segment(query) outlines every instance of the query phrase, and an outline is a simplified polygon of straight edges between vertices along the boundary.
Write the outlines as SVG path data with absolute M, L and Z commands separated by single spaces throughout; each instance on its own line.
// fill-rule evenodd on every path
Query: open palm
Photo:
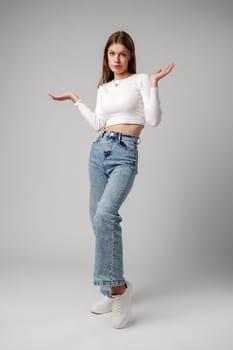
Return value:
M 161 69 L 161 68 L 157 70 L 152 74 L 151 75 L 151 81 L 153 85 L 155 83 L 155 81 L 159 81 L 160 79 L 164 77 L 169 73 L 170 73 L 174 66 L 173 62 L 172 64 L 169 64 L 165 69 Z
M 70 99 L 70 93 L 66 93 L 58 95 L 56 95 L 52 93 L 48 92 L 48 95 L 54 99 L 55 100 L 65 100 Z

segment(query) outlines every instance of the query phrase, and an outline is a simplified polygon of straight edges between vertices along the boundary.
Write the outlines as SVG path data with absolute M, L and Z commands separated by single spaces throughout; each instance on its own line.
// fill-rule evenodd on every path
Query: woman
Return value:
M 70 92 L 60 95 L 48 94 L 55 100 L 71 100 L 85 119 L 96 131 L 100 131 L 97 138 L 92 144 L 89 161 L 90 192 L 89 197 L 89 213 L 95 237 L 94 285 L 100 286 L 100 292 L 105 296 L 91 307 L 92 313 L 101 314 L 112 311 L 112 323 L 114 328 L 123 328 L 128 322 L 131 310 L 132 298 L 132 283 L 124 278 L 123 265 L 122 233 L 120 223 L 122 219 L 119 213 L 120 207 L 132 188 L 135 177 L 138 172 L 138 147 L 141 132 L 144 127 L 145 122 L 154 127 L 161 123 L 161 110 L 158 89 L 158 81 L 169 73 L 175 65 L 171 63 L 165 70 L 159 69 L 149 77 L 146 73 L 136 73 L 136 60 L 134 43 L 130 35 L 123 31 L 114 32 L 108 39 L 104 51 L 103 59 L 102 76 L 98 86 L 95 112 L 92 112 L 78 96 Z

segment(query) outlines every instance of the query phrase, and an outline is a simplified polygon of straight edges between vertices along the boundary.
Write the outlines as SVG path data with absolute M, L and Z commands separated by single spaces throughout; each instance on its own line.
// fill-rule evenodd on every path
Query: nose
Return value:
M 119 56 L 120 55 L 116 55 L 116 59 L 115 57 L 116 61 L 117 64 L 120 60 L 119 57 Z

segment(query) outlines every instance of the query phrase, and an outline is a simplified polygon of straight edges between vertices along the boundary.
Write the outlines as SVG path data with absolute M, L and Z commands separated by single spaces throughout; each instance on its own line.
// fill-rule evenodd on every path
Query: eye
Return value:
M 109 55 L 113 55 L 114 53 L 113 52 L 109 52 Z

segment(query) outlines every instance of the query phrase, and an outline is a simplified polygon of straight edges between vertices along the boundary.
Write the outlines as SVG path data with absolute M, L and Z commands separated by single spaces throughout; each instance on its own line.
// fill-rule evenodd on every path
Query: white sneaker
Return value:
M 127 287 L 124 293 L 122 294 L 113 295 L 111 296 L 112 302 L 112 323 L 114 328 L 122 328 L 125 326 L 129 319 L 131 311 L 132 299 L 132 294 L 133 288 L 132 290 L 132 285 L 130 282 L 126 281 Z
M 91 310 L 92 313 L 99 314 L 103 314 L 108 313 L 112 311 L 112 298 L 107 296 L 104 296 L 101 300 L 92 305 Z

